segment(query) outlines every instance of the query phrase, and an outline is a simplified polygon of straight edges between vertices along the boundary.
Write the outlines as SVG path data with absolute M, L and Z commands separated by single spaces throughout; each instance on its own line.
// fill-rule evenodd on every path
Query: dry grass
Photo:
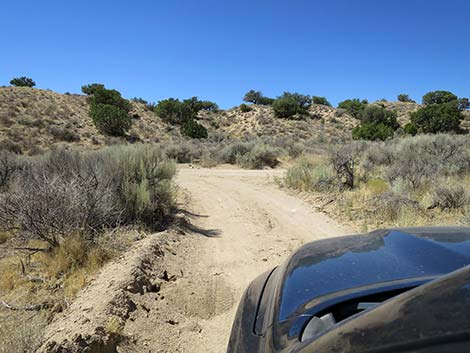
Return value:
M 62 308 L 72 301 L 80 290 L 86 286 L 95 276 L 104 264 L 119 254 L 130 246 L 132 242 L 132 234 L 124 232 L 105 235 L 98 244 L 89 244 L 79 236 L 73 236 L 68 238 L 56 249 L 49 253 L 39 252 L 29 256 L 20 252 L 11 253 L 0 261 L 0 298 L 10 304 L 20 307 L 33 304 L 45 304 L 45 309 L 38 311 L 13 311 L 0 306 L 0 352 L 34 352 L 42 336 L 43 330 L 51 314 L 51 309 Z M 40 247 L 45 245 L 37 241 L 29 244 L 29 246 Z

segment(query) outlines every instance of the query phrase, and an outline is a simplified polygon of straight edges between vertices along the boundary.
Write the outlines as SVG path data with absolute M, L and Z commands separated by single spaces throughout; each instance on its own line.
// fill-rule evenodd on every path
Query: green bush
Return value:
M 297 104 L 302 110 L 307 111 L 309 107 L 310 107 L 312 103 L 312 99 L 310 96 L 297 93 L 285 92 L 284 92 L 282 96 L 279 98 L 285 98 L 294 99 L 297 103 Z
M 418 133 L 418 129 L 416 125 L 414 123 L 410 122 L 406 124 L 405 123 L 404 130 L 405 134 L 406 134 L 414 136 Z
M 182 109 L 193 114 L 195 117 L 200 110 L 213 111 L 217 111 L 218 107 L 216 103 L 209 101 L 202 101 L 200 100 L 196 97 L 191 97 L 191 98 L 183 100 L 182 105 Z
M 125 136 L 127 131 L 129 130 L 132 124 L 132 120 L 131 119 L 126 111 L 116 106 L 108 104 L 91 104 L 90 109 L 90 115 L 94 123 L 98 130 L 105 134 L 113 136 Z
M 422 101 L 423 105 L 440 104 L 449 103 L 458 100 L 458 97 L 451 92 L 447 91 L 440 90 L 436 91 L 429 92 L 423 96 Z
M 329 106 L 331 107 L 331 103 L 324 97 L 318 96 L 313 96 L 312 99 L 313 104 L 315 104 Z
M 273 108 L 275 116 L 279 118 L 283 118 L 288 119 L 292 118 L 298 114 L 300 110 L 300 107 L 297 102 L 294 98 L 290 98 L 285 97 L 285 98 L 277 98 L 273 104 Z
M 106 105 L 112 105 L 117 107 L 127 113 L 132 109 L 132 106 L 128 100 L 124 99 L 118 91 L 113 89 L 108 89 L 102 88 L 104 89 L 95 89 L 92 95 L 89 96 L 89 100 L 91 105 L 103 104 Z
M 34 87 L 36 84 L 33 79 L 24 76 L 17 78 L 13 78 L 10 82 L 11 85 L 19 87 Z
M 268 97 L 264 97 L 264 96 L 259 99 L 257 104 L 262 105 L 267 105 L 265 106 L 272 105 L 275 100 L 275 99 Z
M 310 97 L 296 93 L 285 92 L 285 93 L 274 101 L 273 106 L 274 113 L 276 117 L 280 118 L 291 119 L 296 118 L 300 118 L 304 115 L 308 115 L 308 109 L 311 103 Z
M 397 100 L 401 102 L 408 102 L 415 103 L 415 101 L 410 98 L 408 94 L 400 94 L 397 96 Z
M 422 133 L 460 132 L 460 124 L 463 117 L 459 108 L 458 101 L 455 100 L 447 103 L 435 104 L 428 105 L 411 114 L 411 122 L 414 126 L 417 132 Z
M 245 94 L 243 100 L 248 103 L 250 103 L 262 105 L 271 105 L 274 101 L 274 99 L 267 97 L 263 96 L 262 92 L 253 90 L 251 90 Z
M 94 83 L 86 85 L 85 85 L 81 87 L 82 92 L 87 95 L 92 95 L 96 92 L 100 90 L 105 90 L 105 88 L 104 84 Z
M 349 99 L 344 101 L 343 101 L 338 104 L 338 108 L 346 110 L 351 116 L 355 118 L 360 119 L 362 112 L 366 107 L 368 105 L 368 101 L 364 100 L 360 101 L 359 99 Z
M 200 101 L 196 96 L 182 101 L 178 99 L 170 98 L 165 100 L 159 101 L 155 108 L 155 113 L 164 120 L 172 124 L 181 125 L 181 131 L 186 136 L 198 138 L 207 138 L 207 130 L 201 125 L 196 122 L 199 110 L 214 111 L 218 110 L 217 104 L 209 101 Z
M 395 130 L 399 127 L 397 120 L 397 113 L 394 111 L 390 111 L 384 108 L 375 105 L 371 105 L 366 107 L 362 112 L 360 116 L 361 123 L 375 123 L 379 124 L 381 123 Z
M 248 105 L 243 103 L 243 105 L 242 103 L 239 107 L 241 111 L 242 112 L 244 113 L 249 112 L 253 109 Z
M 181 126 L 181 131 L 184 136 L 188 136 L 188 137 L 201 139 L 204 138 L 204 139 L 208 137 L 208 133 L 206 128 L 193 119 L 191 119 L 187 121 Z
M 103 133 L 112 136 L 125 136 L 132 124 L 132 120 L 129 116 L 129 113 L 132 107 L 129 101 L 123 98 L 118 90 L 108 89 L 102 84 L 93 83 L 88 85 L 82 86 L 82 91 L 89 96 L 90 109 L 89 114 L 98 130 Z
M 364 123 L 353 128 L 352 133 L 352 138 L 355 140 L 369 140 L 373 141 L 377 140 L 381 140 L 383 141 L 393 137 L 394 133 L 394 129 L 382 123 L 370 122 L 372 123 Z
M 155 108 L 155 113 L 162 119 L 172 124 L 182 124 L 189 119 L 193 118 L 191 111 L 183 109 L 183 104 L 178 99 L 170 98 L 158 102 Z
M 385 140 L 393 137 L 395 129 L 398 129 L 399 125 L 397 121 L 397 113 L 375 105 L 371 105 L 364 108 L 360 114 L 361 124 L 353 129 L 352 134 L 353 139 L 358 140 Z

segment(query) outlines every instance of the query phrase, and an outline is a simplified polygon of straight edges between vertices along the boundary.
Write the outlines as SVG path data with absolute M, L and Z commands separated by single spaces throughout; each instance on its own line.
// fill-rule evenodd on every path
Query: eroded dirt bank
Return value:
M 185 216 L 191 221 L 191 225 L 184 224 L 179 231 L 170 232 L 158 240 L 152 236 L 143 240 L 128 263 L 143 261 L 144 266 L 134 264 L 134 274 L 148 276 L 133 285 L 135 275 L 125 266 L 107 266 L 97 281 L 84 291 L 68 311 L 56 320 L 48 329 L 49 340 L 74 339 L 80 344 L 87 345 L 70 327 L 83 325 L 87 334 L 104 337 L 105 342 L 93 351 L 102 352 L 224 352 L 239 299 L 249 282 L 259 274 L 279 264 L 294 250 L 305 242 L 347 233 L 347 231 L 323 214 L 315 212 L 303 201 L 280 190 L 273 182 L 273 177 L 282 175 L 282 171 L 257 171 L 214 169 L 180 169 L 177 181 L 182 191 L 189 194 L 189 204 L 183 207 Z M 93 304 L 93 297 L 98 297 L 104 303 L 101 307 Z M 90 308 L 85 314 L 72 312 L 82 310 L 87 304 Z M 124 274 L 129 277 L 124 281 L 119 280 Z M 63 345 L 55 344 L 58 353 Z M 54 345 L 50 345 L 49 351 L 54 351 Z M 121 306 L 125 308 L 123 312 L 118 311 Z M 112 305 L 104 304 L 111 300 Z

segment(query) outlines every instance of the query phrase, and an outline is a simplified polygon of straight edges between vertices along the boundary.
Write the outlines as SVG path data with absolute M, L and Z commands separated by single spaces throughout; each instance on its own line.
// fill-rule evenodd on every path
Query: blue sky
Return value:
M 123 1 L 119 0 L 35 1 L 3 1 L 0 12 L 0 85 L 7 85 L 11 77 L 23 75 L 31 76 L 40 88 L 47 88 L 60 92 L 79 92 L 83 84 L 98 82 L 119 90 L 128 98 L 138 96 L 154 102 L 168 97 L 184 98 L 194 96 L 215 101 L 224 108 L 240 104 L 244 93 L 250 89 L 261 90 L 266 96 L 276 96 L 285 91 L 295 91 L 305 94 L 326 96 L 333 104 L 347 98 L 394 99 L 398 93 L 407 93 L 417 101 L 429 90 L 448 89 L 460 96 L 470 96 L 470 1 L 464 0 L 374 0 L 310 0 L 246 0 L 233 1 L 215 0 Z

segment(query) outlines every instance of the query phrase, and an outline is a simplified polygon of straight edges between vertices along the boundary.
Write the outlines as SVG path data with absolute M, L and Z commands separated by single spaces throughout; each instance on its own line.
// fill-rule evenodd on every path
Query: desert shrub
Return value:
M 390 126 L 393 130 L 398 129 L 399 125 L 397 121 L 397 113 L 393 111 L 390 111 L 384 108 L 372 105 L 364 108 L 360 116 L 361 123 L 381 123 L 386 126 Z
M 256 144 L 252 150 L 245 154 L 237 156 L 237 163 L 244 168 L 251 169 L 261 169 L 267 166 L 273 168 L 279 164 L 278 155 L 279 157 L 279 151 L 273 147 L 263 144 Z
M 275 100 L 274 98 L 266 97 L 262 96 L 258 101 L 258 103 L 256 104 L 268 106 L 273 104 Z
M 334 173 L 329 166 L 323 164 L 315 163 L 307 159 L 302 158 L 292 167 L 287 170 L 284 181 L 286 185 L 291 188 L 303 191 L 327 191 L 332 189 L 336 184 L 336 179 Z
M 351 189 L 355 186 L 356 166 L 364 146 L 365 145 L 358 143 L 346 145 L 339 145 L 331 147 L 328 154 L 328 160 L 336 174 L 339 184 L 341 188 Z
M 10 186 L 11 182 L 20 170 L 24 164 L 17 155 L 11 152 L 3 150 L 0 150 L 0 191 L 4 191 Z
M 208 137 L 208 132 L 206 128 L 195 120 L 191 119 L 187 121 L 181 126 L 181 131 L 184 136 L 187 136 L 193 138 L 204 139 Z
M 393 182 L 397 180 L 402 180 L 413 188 L 417 188 L 427 182 L 431 180 L 437 175 L 441 176 L 462 175 L 470 171 L 470 157 L 468 147 L 467 149 L 468 138 L 463 136 L 460 137 L 447 135 L 428 135 L 404 139 L 397 143 L 397 141 L 391 142 L 390 148 L 393 150 L 394 157 L 392 162 L 387 168 L 387 177 Z
M 283 118 L 287 119 L 294 118 L 301 111 L 300 107 L 294 98 L 289 98 L 285 97 L 287 98 L 277 98 L 273 104 L 273 108 L 275 116 L 279 118 Z
M 244 103 L 239 106 L 239 107 L 241 111 L 241 112 L 245 113 L 251 111 L 252 109 L 251 107 L 246 104 L 244 104 Z
M 295 93 L 284 92 L 284 94 L 276 99 L 273 104 L 273 108 L 275 116 L 279 118 L 292 119 L 300 118 L 304 115 L 308 115 L 308 109 L 311 103 L 311 97 Z
M 195 115 L 201 110 L 211 111 L 215 111 L 219 109 L 216 103 L 209 101 L 202 101 L 197 98 L 199 97 L 192 97 L 187 99 L 186 99 L 181 103 L 183 108 L 186 108 L 187 110 Z M 189 119 L 194 117 L 192 116 L 191 116 L 187 118 Z
M 150 228 L 157 229 L 170 213 L 174 203 L 172 186 L 171 181 L 176 172 L 176 167 L 174 163 L 166 162 L 161 152 L 154 147 L 145 145 L 136 145 L 132 146 L 118 146 L 108 151 L 109 168 L 113 171 L 109 174 L 114 176 L 114 183 L 113 192 L 118 198 L 123 221 L 128 224 L 141 223 Z
M 170 98 L 158 102 L 155 108 L 155 113 L 162 119 L 172 124 L 181 124 L 193 117 L 191 111 L 183 109 L 183 103 L 179 101 L 179 99 Z
M 130 147 L 117 146 L 98 152 L 82 153 L 60 149 L 33 160 L 17 172 L 8 190 L 0 196 L 0 221 L 5 230 L 19 229 L 18 236 L 23 240 L 38 239 L 46 242 L 52 247 L 57 247 L 71 234 L 80 234 L 90 241 L 102 233 L 105 228 L 124 224 L 142 224 L 153 229 L 158 229 L 169 213 L 173 203 L 171 180 L 175 172 L 174 164 L 165 161 L 160 151 L 150 146 L 137 145 Z
M 95 125 L 99 131 L 108 135 L 115 136 L 125 136 L 126 132 L 130 129 L 132 125 L 132 121 L 127 112 L 120 108 L 116 106 L 107 104 L 92 104 L 90 107 L 90 115 Z
M 285 92 L 284 92 L 282 96 L 279 97 L 282 98 L 289 98 L 294 99 L 297 103 L 297 104 L 301 109 L 306 110 L 310 107 L 312 103 L 312 99 L 310 96 L 297 93 Z
M 348 112 L 351 116 L 355 118 L 360 119 L 362 112 L 368 104 L 368 100 L 351 99 L 350 99 L 343 101 L 338 104 L 338 108 L 343 109 Z
M 383 143 L 376 142 L 367 144 L 362 155 L 360 159 L 360 164 L 364 174 L 363 176 L 363 180 L 367 180 L 373 173 L 374 169 L 379 169 L 383 166 L 389 166 L 393 161 L 395 156 L 393 150 Z
M 192 162 L 193 152 L 189 144 L 185 143 L 173 143 L 169 145 L 164 149 L 164 151 L 165 155 L 170 159 L 174 160 L 178 163 L 188 163 Z
M 99 88 L 95 87 L 92 91 L 93 93 L 89 97 L 90 104 L 93 105 L 103 104 L 104 105 L 111 105 L 119 108 L 127 113 L 132 109 L 132 106 L 128 100 L 124 99 L 121 95 L 119 91 L 113 89 Z
M 199 105 L 200 110 L 203 110 L 211 112 L 215 112 L 219 111 L 219 107 L 215 102 L 209 101 L 198 101 L 200 102 Z
M 262 105 L 271 105 L 274 101 L 274 99 L 267 97 L 263 96 L 262 92 L 253 90 L 251 90 L 245 94 L 243 100 L 248 103 L 250 103 Z
M 407 123 L 406 123 L 403 129 L 405 134 L 414 136 L 418 133 L 418 129 L 416 125 L 413 123 L 409 122 Z
M 76 132 L 69 128 L 64 127 L 50 126 L 48 129 L 52 136 L 59 140 L 69 142 L 76 142 L 80 141 L 80 135 Z
M 364 123 L 353 128 L 352 133 L 352 138 L 355 140 L 369 140 L 374 141 L 379 140 L 383 141 L 393 137 L 394 133 L 394 129 L 382 123 Z
M 218 110 L 218 106 L 214 103 L 209 101 L 200 101 L 196 96 L 182 101 L 178 99 L 171 98 L 158 102 L 155 108 L 155 113 L 161 118 L 169 123 L 181 126 L 181 132 L 186 136 L 194 138 L 207 138 L 207 131 L 204 126 L 197 123 L 198 112 L 201 110 L 214 111 Z
M 422 102 L 424 105 L 441 104 L 449 103 L 457 100 L 459 98 L 451 92 L 447 91 L 439 90 L 438 91 L 434 91 L 426 93 L 422 98 Z
M 467 189 L 461 184 L 453 183 L 448 181 L 444 181 L 443 183 L 435 186 L 431 192 L 432 203 L 431 207 L 437 207 L 446 210 L 457 209 L 467 205 L 469 201 L 469 197 Z
M 408 102 L 415 103 L 415 101 L 410 98 L 408 94 L 400 94 L 397 96 L 397 100 L 401 102 Z
M 96 92 L 100 90 L 104 90 L 105 88 L 104 84 L 94 83 L 86 85 L 85 85 L 81 87 L 82 92 L 87 95 L 92 95 Z
M 284 146 L 284 148 L 287 152 L 290 157 L 292 158 L 296 158 L 300 156 L 306 149 L 304 145 L 301 143 L 290 143 L 286 146 Z
M 313 96 L 312 99 L 313 104 L 315 104 L 329 106 L 331 107 L 331 103 L 324 97 L 318 96 Z
M 244 101 L 249 103 L 258 104 L 259 100 L 263 95 L 262 96 L 262 92 L 253 90 L 250 90 L 245 94 L 243 99 Z
M 129 113 L 132 107 L 129 101 L 123 98 L 117 90 L 107 89 L 101 84 L 91 84 L 82 87 L 82 91 L 87 94 L 90 105 L 89 114 L 98 130 L 104 134 L 112 136 L 125 136 L 132 124 L 132 120 L 129 116 Z
M 222 148 L 218 154 L 218 158 L 222 163 L 235 164 L 237 163 L 237 159 L 242 156 L 246 155 L 248 153 L 253 149 L 254 145 L 253 143 L 245 142 L 234 142 L 234 143 L 227 145 Z
M 355 127 L 352 132 L 353 139 L 372 140 L 384 140 L 393 137 L 394 132 L 399 126 L 397 119 L 397 113 L 384 108 L 372 105 L 373 106 L 366 106 L 360 114 L 361 124 Z
M 10 84 L 14 86 L 21 87 L 33 87 L 37 84 L 32 79 L 28 77 L 22 76 L 23 77 L 13 78 L 10 82 Z
M 422 133 L 458 132 L 460 131 L 460 124 L 463 117 L 459 108 L 458 101 L 455 100 L 450 102 L 439 104 L 434 104 L 428 105 L 416 111 L 411 114 L 411 124 L 408 130 L 415 131 Z

